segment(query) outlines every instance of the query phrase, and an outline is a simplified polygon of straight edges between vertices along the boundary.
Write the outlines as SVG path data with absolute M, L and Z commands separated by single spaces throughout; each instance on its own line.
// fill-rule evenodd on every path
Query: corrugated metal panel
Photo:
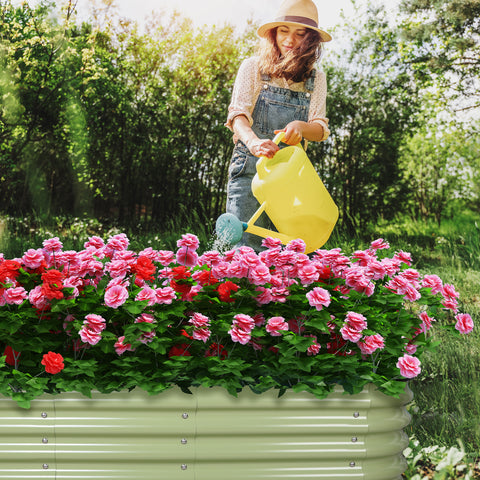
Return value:
M 91 399 L 76 394 L 65 394 L 55 397 L 46 396 L 33 402 L 31 410 L 24 410 L 8 399 L 0 399 L 0 478 L 61 479 L 224 480 L 269 479 L 338 479 L 397 480 L 406 467 L 401 452 L 409 442 L 402 430 L 411 420 L 403 405 L 411 399 L 409 392 L 400 401 L 367 389 L 356 396 L 342 395 L 340 390 L 322 401 L 308 394 L 288 392 L 279 399 L 273 390 L 258 396 L 246 390 L 236 399 L 221 389 L 198 389 L 192 396 L 173 389 L 152 398 L 142 391 L 125 392 L 106 395 L 97 394 Z

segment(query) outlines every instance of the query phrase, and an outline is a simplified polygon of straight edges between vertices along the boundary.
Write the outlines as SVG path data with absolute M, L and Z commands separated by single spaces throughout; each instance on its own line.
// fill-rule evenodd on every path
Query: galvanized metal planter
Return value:
M 123 392 L 107 395 L 96 394 L 91 400 L 79 394 L 46 395 L 32 402 L 31 410 L 20 409 L 11 399 L 0 398 L 0 478 L 57 479 L 221 480 L 294 479 L 339 479 L 398 480 L 405 468 L 402 452 L 409 442 L 403 431 L 411 419 L 404 406 L 413 398 L 408 386 L 401 399 L 390 398 L 369 387 L 357 395 L 343 395 L 340 389 L 322 401 L 309 394 L 288 392 L 279 399 L 273 390 L 258 396 L 247 390 L 236 398 L 219 388 L 210 389 L 198 388 L 192 396 L 175 389 L 150 397 L 142 391 Z

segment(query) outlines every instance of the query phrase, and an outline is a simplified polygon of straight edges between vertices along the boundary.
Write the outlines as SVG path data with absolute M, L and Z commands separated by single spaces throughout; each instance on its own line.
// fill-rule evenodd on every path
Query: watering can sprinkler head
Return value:
M 216 222 L 216 234 L 218 239 L 223 243 L 232 245 L 237 244 L 241 240 L 243 233 L 248 227 L 247 223 L 241 221 L 234 215 L 230 213 L 226 213 L 219 216 Z

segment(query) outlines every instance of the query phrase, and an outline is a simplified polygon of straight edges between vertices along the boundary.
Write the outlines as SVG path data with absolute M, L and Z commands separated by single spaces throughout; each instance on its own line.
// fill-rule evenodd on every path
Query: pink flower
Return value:
M 146 300 L 148 301 L 147 305 L 150 306 L 154 305 L 157 301 L 156 290 L 148 286 L 144 286 L 136 296 L 135 299 L 137 301 L 142 301 Z
M 421 363 L 419 359 L 406 354 L 404 356 L 399 358 L 396 366 L 400 369 L 400 373 L 403 377 L 408 378 L 413 378 L 417 376 L 421 373 L 421 366 L 420 368 Z
M 383 279 L 386 275 L 387 271 L 385 267 L 382 263 L 377 260 L 374 260 L 370 262 L 366 271 L 367 275 L 369 275 L 375 280 Z
M 117 308 L 125 303 L 129 295 L 128 291 L 125 287 L 118 285 L 109 288 L 105 290 L 104 300 L 106 305 L 112 308 Z
M 177 241 L 177 247 L 185 247 L 190 248 L 194 250 L 198 249 L 199 245 L 199 241 L 197 236 L 196 236 L 192 234 L 188 233 L 182 235 L 182 238 Z
M 82 342 L 87 343 L 91 345 L 95 345 L 101 340 L 101 336 L 100 332 L 98 332 L 89 328 L 87 327 L 89 326 L 85 326 L 79 331 L 79 335 L 82 341 Z
M 157 252 L 157 256 L 156 259 L 161 265 L 166 266 L 167 266 L 174 262 L 175 254 L 171 251 L 170 251 L 161 250 Z
M 255 327 L 255 323 L 254 319 L 250 316 L 245 314 L 238 314 L 234 316 L 233 325 L 238 327 L 246 331 L 250 331 Z
M 272 293 L 270 288 L 261 287 L 257 287 L 254 291 L 260 292 L 255 298 L 255 299 L 259 305 L 266 305 L 272 301 L 273 299 Z
M 242 329 L 237 326 L 233 326 L 228 332 L 230 335 L 232 339 L 232 341 L 237 342 L 244 345 L 248 343 L 251 339 L 251 335 L 250 331 L 247 331 Z
M 203 341 L 204 343 L 209 339 L 211 335 L 211 331 L 207 328 L 195 328 L 192 334 L 193 339 Z
M 265 319 L 263 314 L 261 313 L 257 313 L 252 317 L 255 323 L 256 328 L 257 327 L 261 327 L 265 322 Z
M 106 246 L 108 251 L 109 251 L 112 255 L 114 251 L 118 251 L 125 250 L 128 248 L 129 244 L 129 240 L 127 236 L 123 233 L 112 236 L 112 237 L 109 238 Z
M 257 267 L 260 263 L 261 265 L 261 261 L 258 255 L 253 251 L 249 251 L 239 257 L 239 262 L 243 265 L 248 269 L 251 269 Z
M 361 332 L 362 331 L 367 328 L 367 324 L 366 319 L 363 315 L 355 312 L 349 311 L 346 316 L 345 321 L 348 326 L 353 329 Z
M 330 305 L 331 300 L 330 295 L 328 291 L 320 287 L 316 287 L 305 295 L 308 300 L 310 305 L 315 307 L 319 312 L 324 306 L 327 307 Z
M 409 343 L 405 346 L 405 350 L 408 354 L 412 355 L 415 354 L 417 350 L 417 346 L 413 344 Z
M 406 252 L 400 251 L 396 253 L 393 258 L 399 260 L 400 262 L 405 264 L 409 266 L 411 265 L 411 254 Z
M 22 257 L 22 261 L 25 266 L 32 269 L 35 269 L 41 266 L 42 263 L 45 259 L 42 249 L 28 249 Z
M 194 249 L 185 246 L 179 249 L 176 254 L 176 260 L 180 265 L 184 265 L 190 267 L 196 266 L 199 258 L 197 254 Z
M 442 300 L 442 305 L 447 309 L 451 310 L 455 313 L 459 312 L 458 311 L 458 301 L 454 298 L 445 298 L 443 302 Z
M 176 294 L 174 289 L 171 287 L 167 287 L 163 288 L 159 288 L 155 289 L 155 293 L 156 303 L 161 304 L 171 304 L 174 299 L 176 298 Z
M 266 330 L 269 333 L 273 336 L 281 336 L 281 331 L 288 331 L 288 324 L 283 317 L 272 317 L 267 321 Z
M 97 333 L 101 333 L 106 327 L 106 321 L 102 316 L 95 314 L 88 314 L 85 318 L 84 325 L 89 329 Z
M 370 248 L 373 250 L 382 249 L 386 249 L 390 248 L 390 246 L 388 242 L 381 238 L 378 239 L 372 242 Z
M 271 237 L 266 237 L 262 242 L 262 246 L 268 249 L 273 249 L 281 246 L 281 240 Z
M 297 239 L 290 241 L 286 246 L 286 250 L 290 250 L 298 253 L 302 253 L 306 251 L 306 246 L 305 242 L 301 239 Z
M 85 250 L 86 248 L 87 250 L 90 246 L 97 250 L 102 249 L 105 245 L 103 239 L 97 236 L 91 236 L 88 241 L 84 243 Z
M 303 286 L 304 285 L 308 285 L 318 280 L 319 276 L 319 271 L 313 263 L 309 263 L 299 268 L 297 275 Z
M 348 340 L 354 343 L 357 343 L 362 337 L 362 332 L 351 327 L 347 324 L 345 324 L 340 330 L 340 332 L 344 340 Z
M 311 356 L 313 355 L 317 355 L 320 351 L 321 347 L 319 343 L 318 345 L 317 338 L 317 337 L 313 335 L 308 335 L 313 338 L 313 343 L 307 349 L 307 355 Z
M 445 299 L 452 299 L 457 298 L 460 296 L 459 295 L 456 291 L 454 286 L 450 284 L 445 284 L 443 287 L 442 291 L 442 295 L 443 295 Z
M 122 355 L 126 350 L 132 351 L 132 349 L 131 344 L 127 343 L 128 344 L 124 344 L 125 336 L 120 336 L 122 337 L 118 337 L 118 338 L 114 345 L 115 350 L 118 355 Z
M 429 315 L 425 312 L 421 312 L 418 317 L 422 320 L 421 329 L 420 328 L 419 333 L 421 332 L 425 333 L 431 328 L 432 324 L 435 320 L 434 318 L 427 316 Z
M 135 323 L 156 323 L 156 321 L 153 315 L 151 314 L 146 313 L 142 313 L 139 317 L 136 318 Z
M 38 309 L 42 309 L 48 305 L 49 303 L 47 298 L 43 293 L 41 285 L 38 285 L 32 289 L 29 293 L 29 301 L 34 307 Z
M 382 336 L 378 334 L 375 335 L 367 336 L 360 342 L 358 342 L 358 346 L 363 354 L 371 354 L 378 349 L 383 349 L 385 345 L 384 340 Z
M 63 246 L 58 237 L 54 237 L 43 241 L 43 247 L 44 252 L 51 253 L 58 252 L 62 250 Z
M 267 266 L 262 263 L 259 264 L 252 268 L 249 273 L 249 280 L 255 285 L 262 285 L 269 282 L 271 278 L 270 270 Z
M 21 305 L 25 299 L 29 298 L 26 291 L 23 287 L 16 287 L 14 288 L 9 288 L 5 289 L 4 293 L 4 297 L 7 304 L 12 305 Z
M 189 322 L 187 322 L 197 328 L 202 328 L 207 326 L 211 324 L 209 318 L 204 315 L 200 313 L 194 313 L 190 318 Z
M 113 279 L 114 278 L 119 277 L 123 278 L 130 271 L 130 267 L 129 263 L 123 260 L 114 260 L 105 265 L 105 270 L 109 272 Z
M 458 314 L 455 316 L 456 322 L 455 329 L 459 331 L 460 333 L 464 334 L 468 334 L 472 331 L 474 327 L 474 323 L 470 315 L 468 314 L 460 313 L 462 314 Z
M 432 294 L 437 294 L 442 292 L 443 287 L 443 283 L 441 279 L 436 275 L 425 275 L 423 278 L 422 283 L 422 287 L 425 288 L 430 288 Z
M 421 294 L 419 293 L 417 289 L 410 285 L 407 285 L 404 299 L 411 301 L 409 302 L 414 302 L 421 298 Z

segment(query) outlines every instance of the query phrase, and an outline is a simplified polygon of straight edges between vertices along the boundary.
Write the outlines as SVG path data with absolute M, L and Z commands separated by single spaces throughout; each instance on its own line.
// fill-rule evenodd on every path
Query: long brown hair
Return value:
M 321 56 L 322 46 L 319 33 L 311 29 L 307 28 L 305 37 L 298 47 L 283 56 L 278 48 L 276 40 L 277 27 L 269 30 L 258 48 L 260 72 L 275 77 L 284 77 L 295 82 L 300 82 L 304 81 L 310 76 L 315 64 Z

